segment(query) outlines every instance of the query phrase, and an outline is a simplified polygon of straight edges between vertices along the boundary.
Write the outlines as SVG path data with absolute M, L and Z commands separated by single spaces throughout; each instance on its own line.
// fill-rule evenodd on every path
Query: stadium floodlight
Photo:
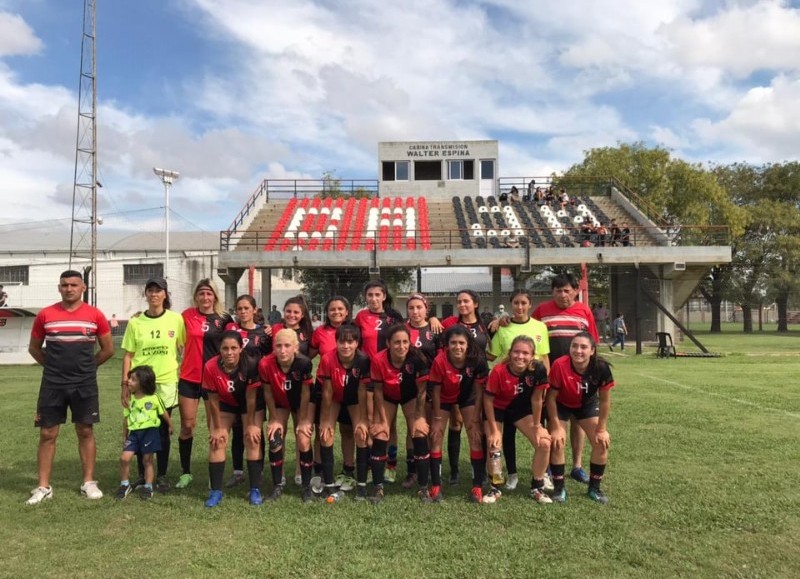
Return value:
M 171 186 L 180 176 L 180 172 L 159 168 L 153 168 L 155 175 L 159 177 L 164 186 L 165 206 L 165 250 L 164 277 L 168 282 L 169 264 L 169 191 Z

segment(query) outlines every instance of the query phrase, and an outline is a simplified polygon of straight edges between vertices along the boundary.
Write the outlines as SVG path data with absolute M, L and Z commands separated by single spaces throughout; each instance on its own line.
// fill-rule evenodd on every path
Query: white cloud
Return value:
M 730 143 L 736 145 L 733 149 L 734 159 L 746 158 L 753 162 L 778 162 L 797 158 L 800 147 L 800 109 L 797 105 L 800 100 L 800 76 L 789 77 L 779 76 L 767 87 L 757 87 L 748 91 L 724 119 L 715 121 L 705 118 L 696 120 L 693 127 L 699 137 L 707 143 Z
M 41 41 L 20 15 L 4 12 L 0 12 L 0 57 L 4 57 L 14 55 L 29 55 L 36 54 L 41 50 L 43 45 Z

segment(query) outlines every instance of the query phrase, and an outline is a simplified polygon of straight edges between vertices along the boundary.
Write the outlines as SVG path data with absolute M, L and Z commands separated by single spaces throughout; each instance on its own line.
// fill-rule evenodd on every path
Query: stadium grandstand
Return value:
M 269 284 L 271 269 L 365 267 L 377 278 L 385 268 L 491 268 L 493 303 L 500 303 L 500 271 L 510 271 L 516 287 L 524 287 L 536 269 L 545 266 L 606 267 L 609 274 L 610 310 L 627 312 L 637 342 L 654 339 L 656 332 L 675 333 L 675 311 L 687 300 L 711 266 L 731 261 L 727 228 L 677 227 L 664 223 L 642 200 L 612 179 L 575 183 L 552 177 L 499 177 L 498 141 L 380 142 L 377 180 L 263 180 L 226 231 L 220 233 L 219 275 L 226 283 L 226 301 L 234 299 L 237 282 L 248 268 L 262 271 L 262 284 Z

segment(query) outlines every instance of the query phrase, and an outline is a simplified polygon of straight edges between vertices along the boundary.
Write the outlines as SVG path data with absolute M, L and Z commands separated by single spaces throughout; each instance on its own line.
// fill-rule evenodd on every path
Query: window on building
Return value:
M 474 160 L 452 160 L 448 162 L 448 180 L 474 180 Z
M 419 181 L 422 180 L 442 180 L 442 163 L 439 161 L 415 161 L 414 164 L 415 180 Z
M 495 178 L 495 164 L 494 160 L 480 160 L 480 179 L 485 180 L 491 180 Z
M 0 285 L 5 284 L 17 284 L 28 285 L 29 281 L 29 266 L 0 266 Z
M 123 264 L 123 283 L 131 285 L 138 285 L 143 284 L 149 279 L 155 277 L 163 277 L 163 264 L 158 263 L 154 264 Z
M 409 161 L 384 161 L 382 164 L 382 177 L 383 181 L 409 181 Z
M 453 304 L 449 303 L 446 303 L 442 305 L 441 319 L 444 319 L 453 315 L 454 315 L 454 308 Z

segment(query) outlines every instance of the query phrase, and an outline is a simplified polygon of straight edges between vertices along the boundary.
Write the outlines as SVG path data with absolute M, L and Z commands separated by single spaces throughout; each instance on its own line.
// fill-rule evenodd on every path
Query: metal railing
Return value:
M 248 199 L 243 208 L 232 222 L 228 230 L 233 232 L 238 230 L 252 210 L 258 206 L 261 198 L 267 203 L 271 200 L 280 201 L 287 201 L 293 198 L 297 199 L 318 197 L 340 197 L 359 196 L 378 197 L 378 181 L 374 179 L 369 180 L 349 179 L 278 179 L 276 180 L 263 180 Z
M 481 243 L 478 239 L 484 239 L 488 248 L 492 248 L 491 238 L 496 237 L 501 247 L 506 247 L 505 240 L 517 236 L 513 233 L 520 230 L 524 233 L 519 238 L 521 247 L 528 244 L 539 249 L 556 249 L 568 247 L 581 247 L 584 243 L 588 247 L 625 247 L 624 238 L 612 239 L 610 234 L 606 235 L 602 246 L 597 236 L 585 235 L 578 227 L 540 228 L 521 228 L 497 231 L 498 236 L 488 236 L 484 228 L 482 237 L 476 237 L 473 229 L 429 230 L 427 234 L 433 249 L 467 249 Z M 645 247 L 662 246 L 726 246 L 730 244 L 730 234 L 727 226 L 685 226 L 673 231 L 666 244 L 654 241 L 664 236 L 661 227 L 629 227 L 628 245 Z M 242 231 L 220 231 L 220 251 L 263 251 L 273 235 L 273 230 L 256 230 Z M 336 248 L 344 235 L 336 231 L 317 238 L 317 246 L 314 251 L 325 251 L 322 246 L 330 241 L 330 252 L 343 251 Z M 299 239 L 295 236 L 284 250 L 307 250 L 312 238 Z M 422 230 L 416 229 L 413 237 L 407 237 L 404 230 L 401 244 L 404 251 L 408 240 L 413 238 L 417 250 L 421 249 Z M 352 240 L 352 232 L 346 232 L 344 240 L 344 250 L 349 251 Z M 274 251 L 280 251 L 285 239 L 283 231 L 275 244 Z M 363 249 L 368 238 L 365 231 L 360 237 L 359 249 Z M 393 240 L 386 251 L 393 251 Z M 375 240 L 377 245 L 380 236 L 376 231 Z M 465 236 L 471 243 L 465 244 Z M 503 231 L 508 231 L 509 235 L 503 235 Z

